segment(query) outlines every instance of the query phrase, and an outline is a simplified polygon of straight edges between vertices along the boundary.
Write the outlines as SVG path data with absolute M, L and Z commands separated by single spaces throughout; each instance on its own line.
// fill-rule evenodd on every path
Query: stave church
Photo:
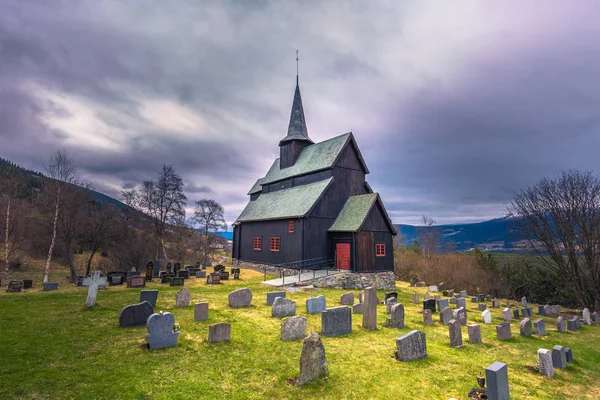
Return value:
M 280 157 L 275 160 L 265 176 L 257 180 L 248 193 L 249 202 L 233 225 L 234 229 L 232 255 L 234 260 L 271 265 L 286 268 L 308 268 L 325 265 L 354 272 L 376 272 L 393 270 L 393 237 L 396 231 L 387 213 L 379 194 L 373 191 L 365 179 L 369 171 L 352 132 L 346 133 L 315 144 L 308 134 L 300 91 L 297 77 L 289 125 L 287 135 L 279 141 Z

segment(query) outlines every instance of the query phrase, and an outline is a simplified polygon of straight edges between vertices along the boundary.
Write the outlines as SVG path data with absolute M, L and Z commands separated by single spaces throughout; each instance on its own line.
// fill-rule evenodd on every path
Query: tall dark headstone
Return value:
M 508 379 L 508 372 L 506 364 L 499 362 L 495 362 L 486 369 L 487 394 L 489 400 L 509 400 L 510 398 Z
M 321 313 L 322 319 L 322 336 L 336 336 L 352 333 L 352 315 L 351 308 L 347 306 L 340 306 L 327 309 Z

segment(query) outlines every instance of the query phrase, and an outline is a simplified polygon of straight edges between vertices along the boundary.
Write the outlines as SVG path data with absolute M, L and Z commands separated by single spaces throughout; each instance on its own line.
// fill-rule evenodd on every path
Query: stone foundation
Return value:
M 375 287 L 376 289 L 391 290 L 396 289 L 395 279 L 395 275 L 393 271 L 385 271 L 387 272 L 371 273 L 346 273 L 334 274 L 318 278 L 311 280 L 303 281 L 303 283 L 311 284 L 316 287 L 343 289 L 353 289 L 362 290 L 371 287 Z

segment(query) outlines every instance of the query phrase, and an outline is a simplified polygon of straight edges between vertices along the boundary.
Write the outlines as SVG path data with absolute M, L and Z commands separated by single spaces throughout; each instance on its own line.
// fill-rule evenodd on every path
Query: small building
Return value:
M 326 264 L 336 268 L 358 272 L 393 271 L 393 236 L 397 234 L 379 195 L 373 191 L 364 178 L 369 172 L 352 132 L 346 133 L 315 144 L 308 135 L 299 86 L 297 81 L 287 135 L 279 141 L 280 157 L 275 160 L 265 176 L 257 180 L 248 193 L 250 201 L 234 223 L 232 257 L 237 260 L 278 266 L 288 268 L 300 268 Z

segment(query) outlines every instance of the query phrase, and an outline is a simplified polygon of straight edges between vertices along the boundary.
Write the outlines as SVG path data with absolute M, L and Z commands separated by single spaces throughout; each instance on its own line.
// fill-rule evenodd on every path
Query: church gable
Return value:
M 339 154 L 336 160 L 334 165 L 337 167 L 355 170 L 359 170 L 366 174 L 370 173 L 368 169 L 352 133 L 351 132 L 349 138 L 343 149 Z

